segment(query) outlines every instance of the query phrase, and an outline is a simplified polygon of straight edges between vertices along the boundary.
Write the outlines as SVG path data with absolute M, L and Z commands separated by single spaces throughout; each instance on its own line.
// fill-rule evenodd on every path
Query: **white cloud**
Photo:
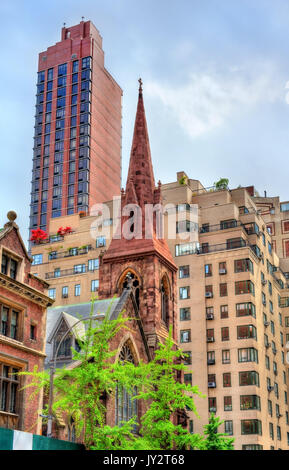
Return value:
M 146 82 L 146 93 L 152 97 L 160 100 L 164 106 L 166 112 L 170 113 L 189 136 L 194 138 L 204 134 L 214 129 L 225 125 L 233 117 L 244 113 L 260 103 L 272 102 L 284 98 L 284 84 L 272 66 L 265 65 L 252 67 L 232 67 L 224 74 L 220 74 L 214 70 L 191 73 L 186 84 L 174 86 L 153 81 Z

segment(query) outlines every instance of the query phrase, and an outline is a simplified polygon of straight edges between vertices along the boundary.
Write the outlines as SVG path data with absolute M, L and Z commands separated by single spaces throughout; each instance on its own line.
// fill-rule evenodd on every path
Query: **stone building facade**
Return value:
M 31 272 L 31 264 L 32 260 L 28 255 L 17 226 L 14 221 L 17 215 L 13 212 L 8 212 L 8 221 L 0 232 L 0 257 L 1 261 L 0 284 L 0 414 L 0 427 L 25 431 L 37 434 L 41 432 L 41 419 L 38 415 L 42 409 L 42 396 L 36 397 L 30 402 L 29 397 L 31 390 L 20 390 L 26 383 L 26 378 L 17 374 L 21 371 L 32 371 L 36 366 L 39 370 L 43 370 L 45 354 L 46 322 L 46 308 L 54 302 L 47 295 L 48 284 L 43 280 L 34 276 Z

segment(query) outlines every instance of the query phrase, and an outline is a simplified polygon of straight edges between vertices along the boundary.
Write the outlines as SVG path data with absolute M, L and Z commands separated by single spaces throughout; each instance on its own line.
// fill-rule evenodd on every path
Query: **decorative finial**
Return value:
M 67 26 L 66 25 L 65 21 L 63 24 L 63 27 Z
M 138 81 L 139 83 L 139 92 L 142 92 L 142 85 L 143 83 L 141 78 L 140 77 Z
M 14 211 L 10 211 L 7 213 L 7 217 L 10 222 L 14 222 L 16 220 L 17 216 L 16 212 Z
M 81 18 L 83 22 L 85 17 L 83 15 Z

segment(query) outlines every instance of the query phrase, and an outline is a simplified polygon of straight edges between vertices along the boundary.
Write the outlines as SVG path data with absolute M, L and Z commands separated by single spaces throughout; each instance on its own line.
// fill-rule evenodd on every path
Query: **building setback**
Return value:
M 91 21 L 82 22 L 69 28 L 62 27 L 61 41 L 39 54 L 36 106 L 34 148 L 31 196 L 30 230 L 40 228 L 46 232 L 51 218 L 82 212 L 88 213 L 94 204 L 108 200 L 120 193 L 121 169 L 121 104 L 122 90 L 104 67 L 104 53 L 102 49 L 102 38 Z
M 28 255 L 16 224 L 14 221 L 16 217 L 15 212 L 8 212 L 8 221 L 0 232 L 0 257 L 1 261 L 0 284 L 0 427 L 24 431 L 39 434 L 41 430 L 41 419 L 39 415 L 42 409 L 42 396 L 37 396 L 30 400 L 31 389 L 21 390 L 27 383 L 29 378 L 17 375 L 21 371 L 32 371 L 36 366 L 39 370 L 43 370 L 45 354 L 46 319 L 46 307 L 54 302 L 46 296 L 48 285 L 45 281 L 36 278 L 31 272 L 31 259 Z

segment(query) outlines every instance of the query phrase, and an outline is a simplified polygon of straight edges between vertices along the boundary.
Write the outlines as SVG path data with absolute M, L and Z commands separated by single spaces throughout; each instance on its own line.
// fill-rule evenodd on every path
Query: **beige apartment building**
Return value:
M 187 356 L 188 371 L 185 376 L 185 380 L 197 386 L 206 398 L 195 398 L 199 418 L 189 412 L 191 431 L 203 433 L 203 425 L 207 424 L 211 411 L 225 421 L 221 430 L 235 437 L 235 449 L 288 449 L 289 430 L 288 399 L 288 366 L 286 360 L 286 336 L 289 332 L 289 312 L 286 316 L 288 297 L 285 253 L 280 251 L 276 236 L 266 228 L 273 221 L 261 213 L 259 201 L 244 188 L 217 190 L 204 188 L 199 181 L 190 179 L 181 171 L 176 182 L 162 185 L 163 204 L 173 204 L 177 207 L 176 218 L 176 235 L 172 238 L 166 238 L 178 269 L 178 306 L 179 344 Z M 49 296 L 55 299 L 54 305 L 68 305 L 86 302 L 97 293 L 99 259 L 108 246 L 113 232 L 112 215 L 101 222 L 107 229 L 107 236 L 98 235 L 90 229 L 96 225 L 96 216 L 81 216 L 76 214 L 50 220 L 49 243 L 33 244 L 32 253 L 34 259 L 33 272 L 50 283 Z M 196 227 L 191 217 L 193 204 L 198 210 L 198 230 L 193 241 L 184 240 L 184 233 L 194 231 Z M 72 232 L 62 236 L 57 235 L 59 227 L 71 227 Z M 275 228 L 280 223 L 276 211 Z M 167 210 L 167 221 L 171 210 Z M 107 204 L 112 209 L 112 201 Z

